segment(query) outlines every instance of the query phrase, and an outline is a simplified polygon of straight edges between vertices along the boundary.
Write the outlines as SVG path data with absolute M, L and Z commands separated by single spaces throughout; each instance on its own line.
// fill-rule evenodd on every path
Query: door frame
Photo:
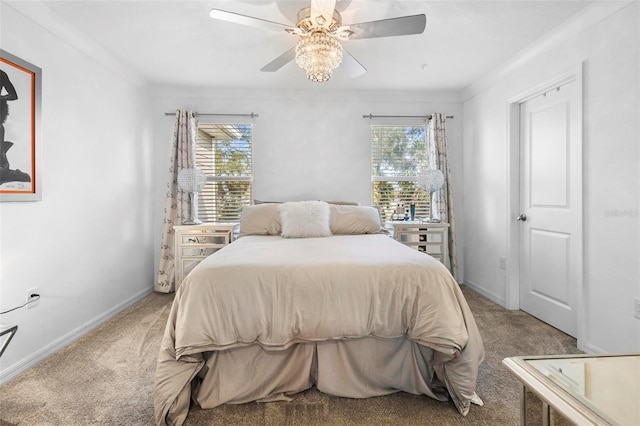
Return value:
M 566 72 L 508 99 L 506 107 L 507 115 L 507 208 L 506 234 L 507 238 L 505 304 L 507 309 L 516 310 L 520 309 L 520 227 L 515 218 L 520 212 L 520 105 L 525 102 L 544 93 L 571 82 L 576 81 L 576 103 L 578 122 L 577 126 L 578 134 L 577 161 L 571 164 L 577 168 L 576 173 L 579 177 L 576 205 L 579 235 L 574 239 L 579 248 L 578 263 L 575 267 L 578 272 L 576 294 L 576 308 L 578 324 L 577 331 L 578 348 L 580 348 L 585 329 L 586 312 L 584 302 L 584 271 L 583 267 L 584 251 L 583 238 L 584 232 L 583 209 L 583 108 L 583 63 L 581 62 Z

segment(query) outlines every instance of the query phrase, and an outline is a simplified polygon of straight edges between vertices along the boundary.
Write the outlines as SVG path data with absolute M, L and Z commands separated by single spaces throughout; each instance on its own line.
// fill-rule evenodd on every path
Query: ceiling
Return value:
M 91 38 L 157 87 L 177 87 L 298 89 L 323 88 L 346 90 L 389 90 L 460 91 L 566 21 L 592 2 L 585 0 L 524 1 L 502 1 L 339 0 L 336 7 L 342 12 L 343 24 L 365 22 L 423 13 L 427 16 L 426 30 L 419 35 L 345 41 L 343 45 L 369 72 L 352 80 L 339 68 L 329 82 L 314 83 L 307 80 L 303 71 L 292 61 L 275 73 L 260 72 L 260 68 L 295 45 L 298 37 L 283 33 L 210 19 L 209 11 L 212 7 L 295 26 L 297 11 L 310 5 L 309 0 L 275 1 L 222 0 L 176 1 L 138 0 L 94 0 L 44 1 L 56 19 Z

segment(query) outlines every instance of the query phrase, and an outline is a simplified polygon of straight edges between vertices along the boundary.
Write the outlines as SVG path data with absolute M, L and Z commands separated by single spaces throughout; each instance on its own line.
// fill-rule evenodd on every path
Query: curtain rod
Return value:
M 199 116 L 213 116 L 234 117 L 250 117 L 252 118 L 259 117 L 259 114 L 255 113 L 245 114 L 229 114 L 207 113 L 196 113 L 198 112 L 194 113 Z M 167 116 L 171 116 L 175 115 L 175 112 L 165 112 L 164 115 Z
M 371 114 L 367 115 L 363 115 L 362 118 L 366 118 L 370 119 L 377 118 L 416 118 L 428 120 L 432 118 L 431 114 L 424 116 L 412 116 L 390 115 L 374 115 Z M 453 116 L 446 116 L 447 119 L 452 119 L 455 117 Z

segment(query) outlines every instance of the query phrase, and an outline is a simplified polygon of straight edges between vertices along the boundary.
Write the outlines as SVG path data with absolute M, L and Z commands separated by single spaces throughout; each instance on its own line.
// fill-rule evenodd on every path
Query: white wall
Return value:
M 506 277 L 498 266 L 498 257 L 507 254 L 507 183 L 507 100 L 562 74 L 584 61 L 583 113 L 584 227 L 584 330 L 581 346 L 591 352 L 623 352 L 640 351 L 640 320 L 633 318 L 633 297 L 640 297 L 640 128 L 640 14 L 638 2 L 634 2 L 547 51 L 539 54 L 494 83 L 464 98 L 464 204 L 475 208 L 465 212 L 465 281 L 498 302 L 505 303 Z M 618 216 L 610 215 L 611 211 L 626 212 Z
M 48 355 L 116 312 L 152 290 L 153 278 L 152 194 L 152 117 L 150 109 L 150 96 L 103 65 L 5 3 L 1 3 L 1 48 L 42 68 L 42 157 L 43 197 L 41 202 L 0 202 L 0 309 L 4 311 L 24 303 L 27 289 L 40 287 L 41 299 L 33 309 L 20 309 L 0 317 L 0 324 L 18 325 L 18 332 L 1 359 L 0 382 L 4 382 L 31 364 Z
M 361 117 L 371 113 L 375 115 L 425 115 L 432 112 L 442 112 L 456 117 L 447 121 L 452 168 L 455 206 L 462 211 L 462 106 L 458 93 L 380 93 L 328 92 L 319 85 L 303 92 L 224 90 L 226 91 L 171 89 L 158 94 L 155 103 L 156 137 L 156 180 L 166 181 L 174 118 L 164 116 L 164 112 L 172 112 L 181 107 L 204 113 L 258 113 L 259 117 L 254 119 L 254 198 L 274 201 L 316 199 L 357 201 L 364 205 L 371 205 L 370 127 L 371 121 Z M 154 222 L 158 230 L 162 221 L 164 186 L 157 190 L 156 216 Z M 459 241 L 462 241 L 462 224 L 458 224 Z M 158 257 L 160 242 L 157 234 L 156 257 Z

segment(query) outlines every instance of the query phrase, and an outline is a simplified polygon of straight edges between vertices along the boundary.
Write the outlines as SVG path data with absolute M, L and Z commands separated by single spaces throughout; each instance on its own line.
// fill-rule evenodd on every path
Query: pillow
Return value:
M 361 205 L 357 202 L 349 201 L 324 201 L 329 204 L 344 205 Z M 260 204 L 275 203 L 279 204 L 284 202 L 281 201 L 266 201 L 262 200 L 254 199 L 254 204 Z
M 321 201 L 303 201 L 299 202 L 286 202 L 277 206 L 282 230 L 281 235 L 285 238 L 300 238 L 323 237 L 331 236 L 331 232 L 329 224 L 330 213 L 329 204 Z
M 279 235 L 281 231 L 280 219 L 277 204 L 261 204 L 259 205 L 245 206 L 242 211 L 240 222 L 240 227 L 238 237 L 250 235 Z
M 254 203 L 255 205 L 262 204 L 279 204 L 283 202 L 279 201 L 266 201 L 262 200 L 254 199 Z
M 361 205 L 357 202 L 347 201 L 325 201 L 329 204 L 336 205 L 352 205 L 356 206 Z
M 330 205 L 330 229 L 333 235 L 372 234 L 390 234 L 382 225 L 379 210 L 374 207 L 366 206 L 340 205 Z

